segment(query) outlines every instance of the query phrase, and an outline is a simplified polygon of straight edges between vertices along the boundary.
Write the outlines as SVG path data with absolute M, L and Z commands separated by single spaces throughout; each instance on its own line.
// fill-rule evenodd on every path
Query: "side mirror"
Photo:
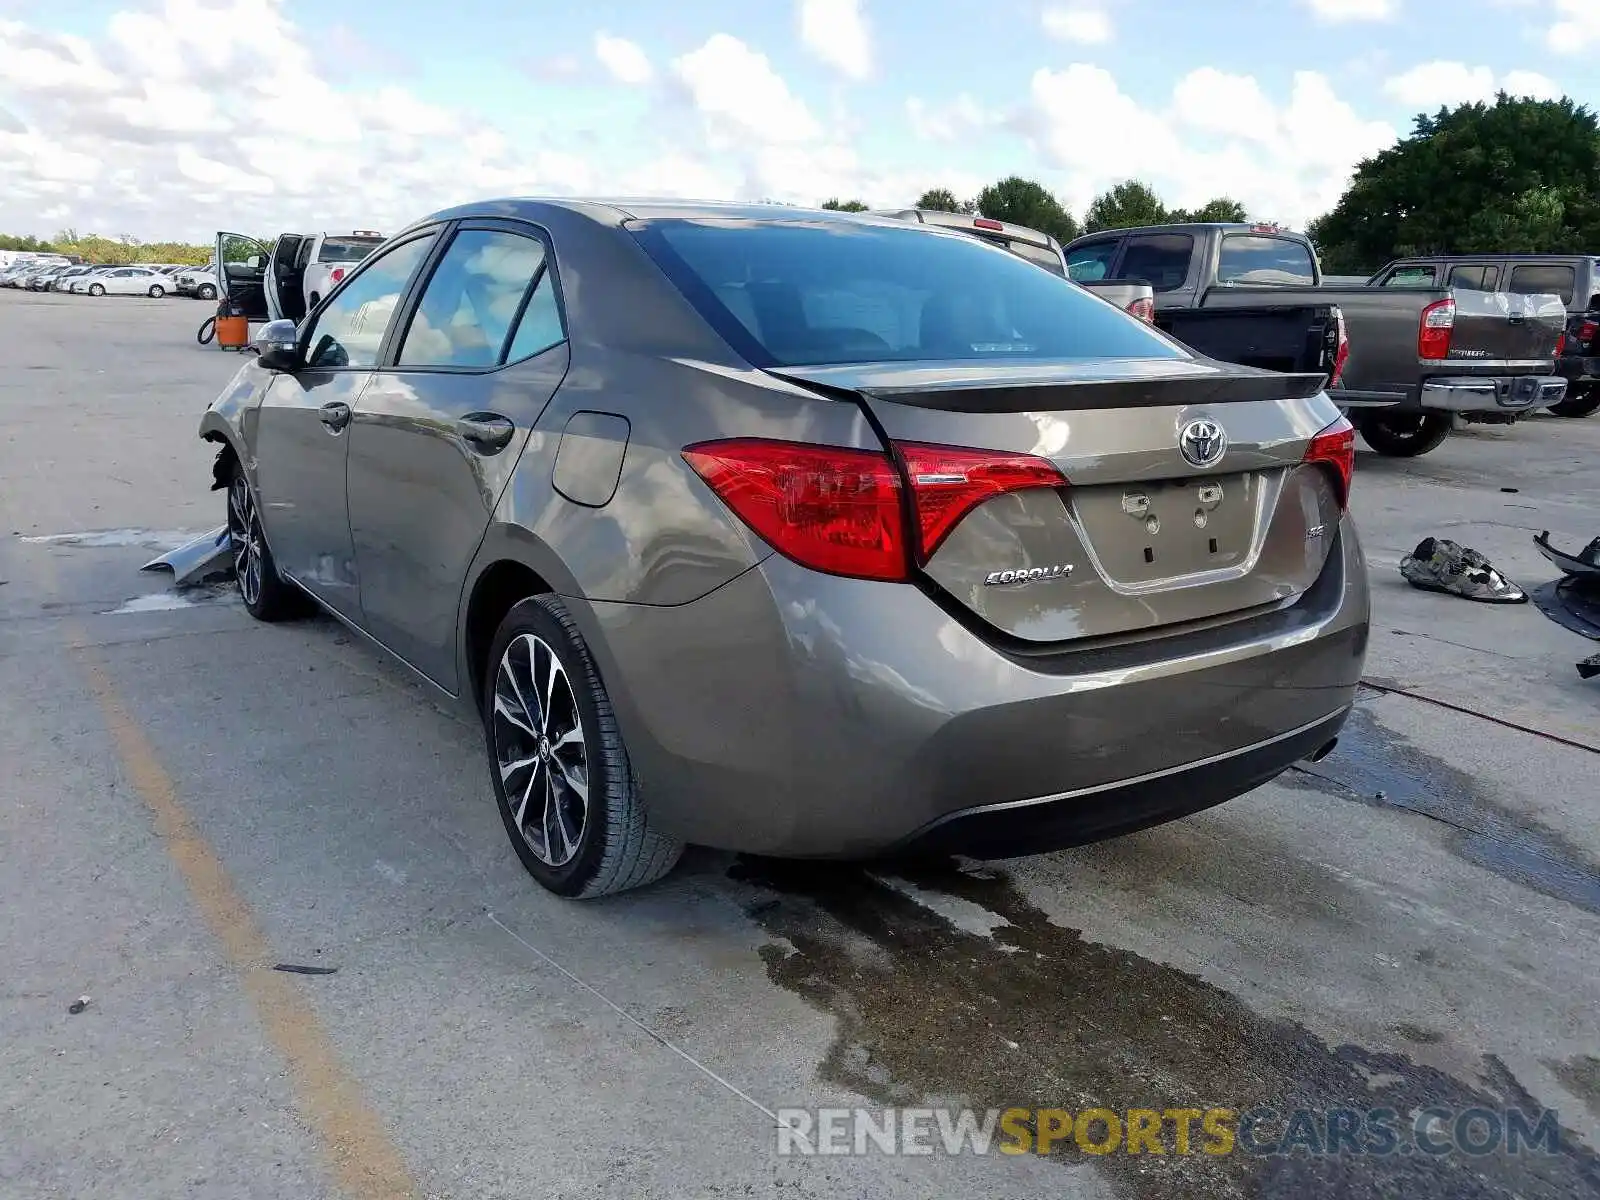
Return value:
M 300 355 L 297 325 L 291 320 L 281 319 L 267 323 L 257 334 L 254 344 L 260 365 L 266 369 L 291 373 L 299 370 L 303 364 Z
M 248 268 L 253 272 L 259 272 L 263 270 L 265 266 L 265 258 L 260 255 L 251 255 L 245 261 Z

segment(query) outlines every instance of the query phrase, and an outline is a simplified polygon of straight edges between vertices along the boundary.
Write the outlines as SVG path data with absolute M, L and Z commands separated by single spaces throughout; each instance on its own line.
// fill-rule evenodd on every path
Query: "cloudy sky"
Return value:
M 1222 193 L 1244 200 L 1254 217 L 1301 225 L 1335 202 L 1354 164 L 1407 130 L 1416 111 L 1507 91 L 1594 99 L 1600 74 L 1600 3 L 1595 0 L 909 0 L 521 0 L 452 0 L 0 0 L 0 232 L 131 234 L 141 239 L 205 239 L 218 227 L 272 234 L 285 229 L 394 228 L 437 207 L 486 195 L 571 193 L 776 199 L 811 204 L 837 194 L 879 205 L 907 203 L 929 185 L 968 195 L 1009 172 L 1040 179 L 1080 214 L 1094 193 L 1129 176 L 1150 180 L 1171 204 L 1191 205 Z

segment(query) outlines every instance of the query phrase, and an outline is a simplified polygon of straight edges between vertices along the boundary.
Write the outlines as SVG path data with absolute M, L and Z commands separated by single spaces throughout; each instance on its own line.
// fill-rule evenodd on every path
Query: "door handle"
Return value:
M 476 413 L 459 418 L 455 425 L 457 433 L 467 442 L 485 453 L 495 453 L 509 444 L 515 431 L 514 423 L 506 417 L 491 413 Z
M 321 407 L 319 416 L 321 421 L 330 433 L 336 434 L 342 431 L 350 422 L 352 418 L 352 410 L 349 404 L 338 401 L 326 403 Z

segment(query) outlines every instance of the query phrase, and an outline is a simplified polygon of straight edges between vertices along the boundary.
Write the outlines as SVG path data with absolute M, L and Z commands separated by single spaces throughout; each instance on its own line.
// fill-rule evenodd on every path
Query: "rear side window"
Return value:
M 1309 247 L 1304 243 L 1290 239 L 1267 236 L 1230 234 L 1223 237 L 1216 278 L 1221 283 L 1280 285 L 1313 285 L 1315 276 L 1313 260 Z
M 1122 263 L 1117 273 L 1117 278 L 1136 280 L 1149 283 L 1155 291 L 1169 291 L 1181 287 L 1186 281 L 1193 250 L 1193 237 L 1188 234 L 1149 234 L 1128 238 Z
M 1484 291 L 1494 290 L 1498 272 L 1495 266 L 1475 264 L 1452 267 L 1448 281 L 1450 286 L 1466 289 Z
M 1411 266 L 1398 268 L 1384 281 L 1383 286 L 1433 286 L 1436 281 L 1436 268 L 1430 265 L 1425 266 Z
M 967 237 L 874 224 L 796 219 L 666 219 L 635 223 L 629 229 L 695 307 L 734 348 L 758 366 L 794 366 L 877 361 L 1078 359 L 1083 358 L 1186 357 L 1182 350 L 1144 324 L 1012 254 Z
M 381 238 L 324 238 L 318 254 L 318 262 L 355 262 L 362 261 L 383 243 Z
M 1090 243 L 1075 247 L 1066 253 L 1068 277 L 1077 282 L 1090 282 L 1106 279 L 1120 242 L 1119 238 Z
M 499 231 L 465 230 L 456 234 L 428 281 L 405 335 L 398 358 L 398 366 L 487 368 L 497 365 L 530 287 L 544 267 L 544 246 L 537 239 Z
M 1519 294 L 1558 294 L 1566 305 L 1571 303 L 1575 286 L 1575 272 L 1570 264 L 1521 264 L 1512 268 L 1507 291 Z

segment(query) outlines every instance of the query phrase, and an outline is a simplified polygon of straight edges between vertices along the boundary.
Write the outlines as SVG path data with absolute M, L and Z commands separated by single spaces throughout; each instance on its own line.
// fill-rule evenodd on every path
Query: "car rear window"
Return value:
M 1566 264 L 1523 264 L 1512 267 L 1507 291 L 1519 294 L 1558 294 L 1565 304 L 1571 304 L 1575 287 L 1575 272 L 1573 266 Z
M 1084 358 L 1185 357 L 1184 351 L 1142 323 L 1012 254 L 968 237 L 864 223 L 799 219 L 663 219 L 631 223 L 629 230 L 685 296 L 734 348 L 758 366 L 794 366 L 871 361 L 1080 359 Z
M 318 256 L 319 262 L 358 262 L 363 260 L 382 243 L 382 239 L 345 237 L 336 239 L 330 237 L 323 240 Z
M 1312 285 L 1315 281 L 1314 264 L 1309 246 L 1297 240 L 1268 236 L 1231 234 L 1224 236 L 1219 256 L 1217 278 L 1220 283 L 1283 285 Z

